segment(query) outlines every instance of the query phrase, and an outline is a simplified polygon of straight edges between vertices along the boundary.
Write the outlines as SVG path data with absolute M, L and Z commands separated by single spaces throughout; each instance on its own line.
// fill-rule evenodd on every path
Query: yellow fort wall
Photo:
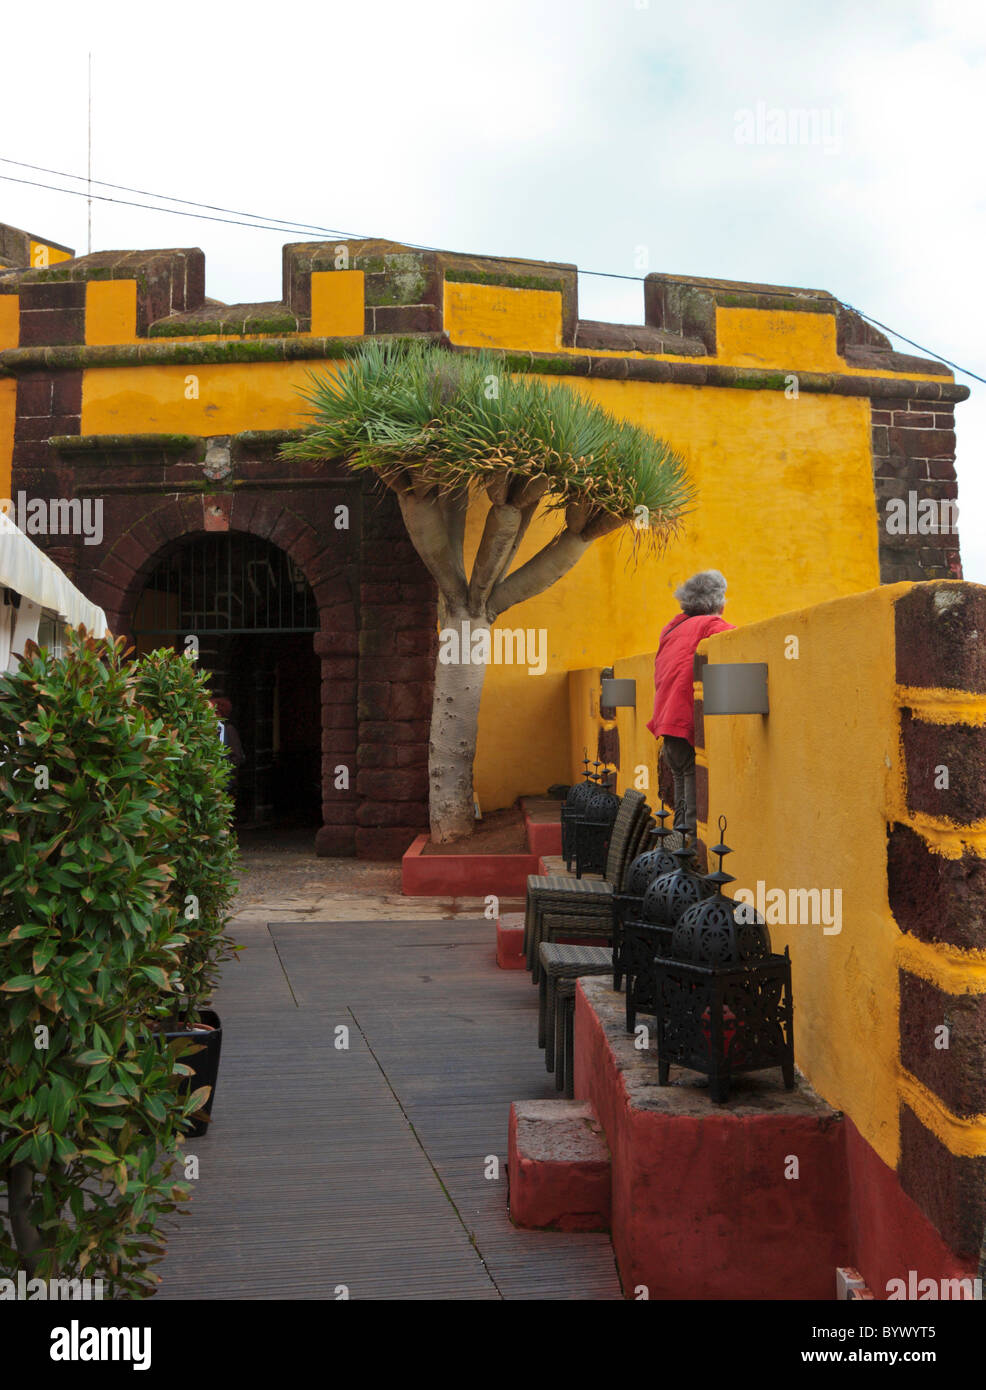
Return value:
M 576 388 L 611 411 L 664 436 L 687 456 L 699 493 L 697 508 L 661 558 L 640 553 L 634 565 L 629 537 L 616 534 L 596 543 L 573 569 L 547 592 L 504 613 L 498 625 L 542 631 L 548 671 L 540 676 L 503 665 L 489 668 L 480 721 L 475 785 L 482 806 L 490 809 L 510 803 L 517 795 L 566 779 L 568 766 L 565 672 L 586 665 L 608 665 L 619 656 L 655 645 L 658 632 L 676 611 L 672 589 L 696 568 L 721 567 L 729 581 L 730 614 L 736 621 L 751 622 L 777 609 L 780 583 L 785 601 L 804 605 L 878 583 L 877 542 L 869 451 L 869 404 L 864 400 L 817 395 L 790 402 L 780 393 L 604 381 L 578 382 Z M 334 372 L 337 362 L 121 367 L 85 371 L 81 433 L 182 432 L 210 435 L 300 426 L 307 406 L 297 397 L 309 371 Z M 520 564 L 556 533 L 558 521 L 546 515 L 533 524 L 517 557 Z M 475 554 L 485 512 L 481 502 L 470 517 L 466 556 Z M 190 377 L 195 377 L 198 399 L 189 399 Z
M 707 639 L 698 650 L 712 662 L 764 662 L 768 665 L 769 715 L 704 716 L 704 743 L 696 757 L 708 777 L 708 819 L 699 823 L 699 837 L 708 845 L 719 841 L 718 816 L 727 817 L 726 841 L 734 851 L 723 866 L 737 880 L 726 889 L 796 889 L 841 891 L 841 919 L 827 924 L 769 925 L 774 950 L 791 948 L 796 1060 L 812 1084 L 832 1106 L 845 1111 L 885 1163 L 897 1167 L 900 1153 L 899 1105 L 905 1101 L 952 1154 L 986 1155 L 986 1116 L 959 1119 L 900 1065 L 898 973 L 904 968 L 952 995 L 986 994 L 986 952 L 925 943 L 899 930 L 888 900 L 887 826 L 908 824 L 935 853 L 947 858 L 986 851 L 986 826 L 960 827 L 908 811 L 899 714 L 905 705 L 927 722 L 982 724 L 986 719 L 986 698 L 954 691 L 908 690 L 896 686 L 895 602 L 916 586 L 898 583 L 786 613 Z M 619 791 L 637 785 L 657 805 L 656 742 L 645 727 L 653 703 L 653 650 L 615 663 L 615 675 L 637 680 L 637 708 L 617 711 L 620 746 Z M 598 728 L 599 668 L 586 668 L 570 675 L 570 777 L 580 775 L 583 747 L 594 757 Z
M 0 378 L 0 499 L 11 497 L 11 475 L 16 399 L 16 381 L 11 378 Z
M 617 415 L 663 436 L 686 457 L 698 490 L 697 506 L 661 557 L 641 553 L 634 564 L 628 535 L 613 535 L 595 544 L 575 568 L 547 592 L 501 615 L 499 625 L 541 632 L 548 663 L 544 675 L 504 665 L 489 669 L 479 724 L 476 788 L 482 806 L 492 809 L 570 775 L 569 670 L 606 665 L 655 646 L 659 630 L 677 611 L 671 592 L 695 568 L 720 567 L 729 580 L 728 617 L 748 625 L 777 611 L 867 589 L 880 582 L 872 471 L 870 402 L 863 396 L 589 378 L 561 373 L 542 379 L 581 393 Z M 86 366 L 83 377 L 82 435 L 170 432 L 210 435 L 300 427 L 308 407 L 298 396 L 311 373 L 340 370 L 334 360 Z M 817 372 L 858 373 L 837 355 L 833 314 L 718 307 L 716 357 L 630 352 L 609 355 Z M 579 349 L 562 346 L 562 295 L 549 289 L 448 281 L 443 293 L 444 328 L 455 345 L 556 352 L 558 362 Z M 360 335 L 366 306 L 365 276 L 359 269 L 311 274 L 311 324 L 314 335 Z M 135 341 L 135 281 L 111 280 L 87 285 L 86 343 L 94 347 Z M 531 527 L 516 561 L 522 563 L 559 529 L 556 518 L 542 515 Z M 476 504 L 465 540 L 469 560 L 479 540 L 484 506 Z M 178 343 L 218 341 L 212 337 L 172 340 Z
M 797 1058 L 810 1081 L 834 1107 L 845 1110 L 877 1153 L 894 1168 L 898 1157 L 898 1033 L 897 966 L 902 937 L 892 917 L 887 897 L 886 842 L 888 814 L 899 802 L 902 773 L 894 679 L 894 600 L 909 587 L 897 584 L 788 614 L 707 640 L 701 647 L 712 662 L 767 662 L 770 715 L 707 716 L 704 760 L 709 768 L 709 826 L 699 832 L 708 844 L 722 814 L 728 819 L 726 840 L 735 850 L 726 866 L 736 877 L 735 887 L 797 888 L 842 890 L 842 931 L 825 934 L 822 925 L 770 926 L 774 950 L 791 947 Z

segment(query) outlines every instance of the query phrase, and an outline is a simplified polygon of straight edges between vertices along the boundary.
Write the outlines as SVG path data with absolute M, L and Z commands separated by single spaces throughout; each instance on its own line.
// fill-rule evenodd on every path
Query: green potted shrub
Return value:
M 176 990 L 169 998 L 168 1037 L 194 1044 L 194 1050 L 184 1055 L 194 1070 L 193 1085 L 210 1087 L 207 1101 L 196 1114 L 189 1133 L 193 1138 L 206 1132 L 215 1095 L 222 1041 L 222 1021 L 209 1006 L 222 963 L 237 950 L 226 930 L 236 889 L 237 847 L 232 827 L 233 805 L 229 792 L 231 766 L 219 740 L 215 710 L 211 707 L 206 674 L 197 672 L 191 660 L 167 648 L 148 654 L 137 663 L 136 699 L 170 742 L 167 802 L 182 830 L 171 846 L 172 898 L 186 942 L 180 953 Z
M 147 1295 L 159 1282 L 150 1267 L 164 1253 L 164 1222 L 189 1192 L 175 1176 L 183 1124 L 205 1099 L 201 1091 L 182 1096 L 190 1069 L 179 1060 L 180 1044 L 162 1045 L 156 1027 L 179 978 L 180 953 L 187 944 L 175 907 L 169 852 L 181 831 L 167 802 L 172 747 L 135 703 L 135 673 L 118 644 L 94 639 L 80 629 L 70 635 L 63 658 L 31 646 L 18 671 L 0 676 L 0 1184 L 6 1188 L 6 1214 L 0 1218 L 0 1265 L 40 1278 L 89 1277 L 107 1280 L 114 1297 Z

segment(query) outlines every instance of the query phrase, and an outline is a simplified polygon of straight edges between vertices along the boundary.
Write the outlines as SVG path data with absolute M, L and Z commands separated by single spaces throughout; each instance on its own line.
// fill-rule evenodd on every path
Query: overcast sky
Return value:
M 295 3 L 251 9 L 204 1 L 151 6 L 53 1 L 6 39 L 17 49 L 0 93 L 0 154 L 71 173 L 86 173 L 87 53 L 93 52 L 93 174 L 103 180 L 354 235 L 374 235 L 465 251 L 567 261 L 589 270 L 637 274 L 647 270 L 822 288 L 947 358 L 986 377 L 981 324 L 986 298 L 981 260 L 986 237 L 986 7 L 981 0 L 735 0 L 502 0 L 491 6 L 451 0 Z M 207 294 L 228 302 L 279 299 L 281 244 L 304 237 L 95 202 L 92 249 L 198 245 L 207 253 Z M 986 387 L 957 372 L 974 396 L 958 408 L 961 539 L 966 578 L 986 583 Z M 2 180 L 0 219 L 86 251 L 85 200 Z M 824 140 L 798 144 L 741 143 L 740 112 L 754 112 L 771 108 L 817 110 Z M 581 275 L 580 316 L 636 323 L 643 319 L 642 285 Z M 0 163 L 2 175 L 67 183 Z

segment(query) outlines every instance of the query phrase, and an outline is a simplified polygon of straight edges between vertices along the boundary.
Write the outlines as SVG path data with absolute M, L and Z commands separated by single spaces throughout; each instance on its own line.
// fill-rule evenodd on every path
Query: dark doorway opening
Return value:
M 321 665 L 312 645 L 318 626 L 317 606 L 304 575 L 283 551 L 264 539 L 237 533 L 217 533 L 186 541 L 160 561 L 148 580 L 133 614 L 133 632 L 138 654 L 166 646 L 185 653 L 197 646 L 199 667 L 209 673 L 212 693 L 225 696 L 233 705 L 230 720 L 239 734 L 245 760 L 234 778 L 238 829 L 304 829 L 321 825 Z

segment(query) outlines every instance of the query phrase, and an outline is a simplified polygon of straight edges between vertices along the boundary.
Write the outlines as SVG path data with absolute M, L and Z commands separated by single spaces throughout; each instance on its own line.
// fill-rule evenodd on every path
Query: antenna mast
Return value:
M 92 198 L 91 194 L 92 180 L 92 54 L 90 50 L 88 57 L 88 163 L 87 172 L 88 188 L 87 211 L 87 254 L 92 252 Z

